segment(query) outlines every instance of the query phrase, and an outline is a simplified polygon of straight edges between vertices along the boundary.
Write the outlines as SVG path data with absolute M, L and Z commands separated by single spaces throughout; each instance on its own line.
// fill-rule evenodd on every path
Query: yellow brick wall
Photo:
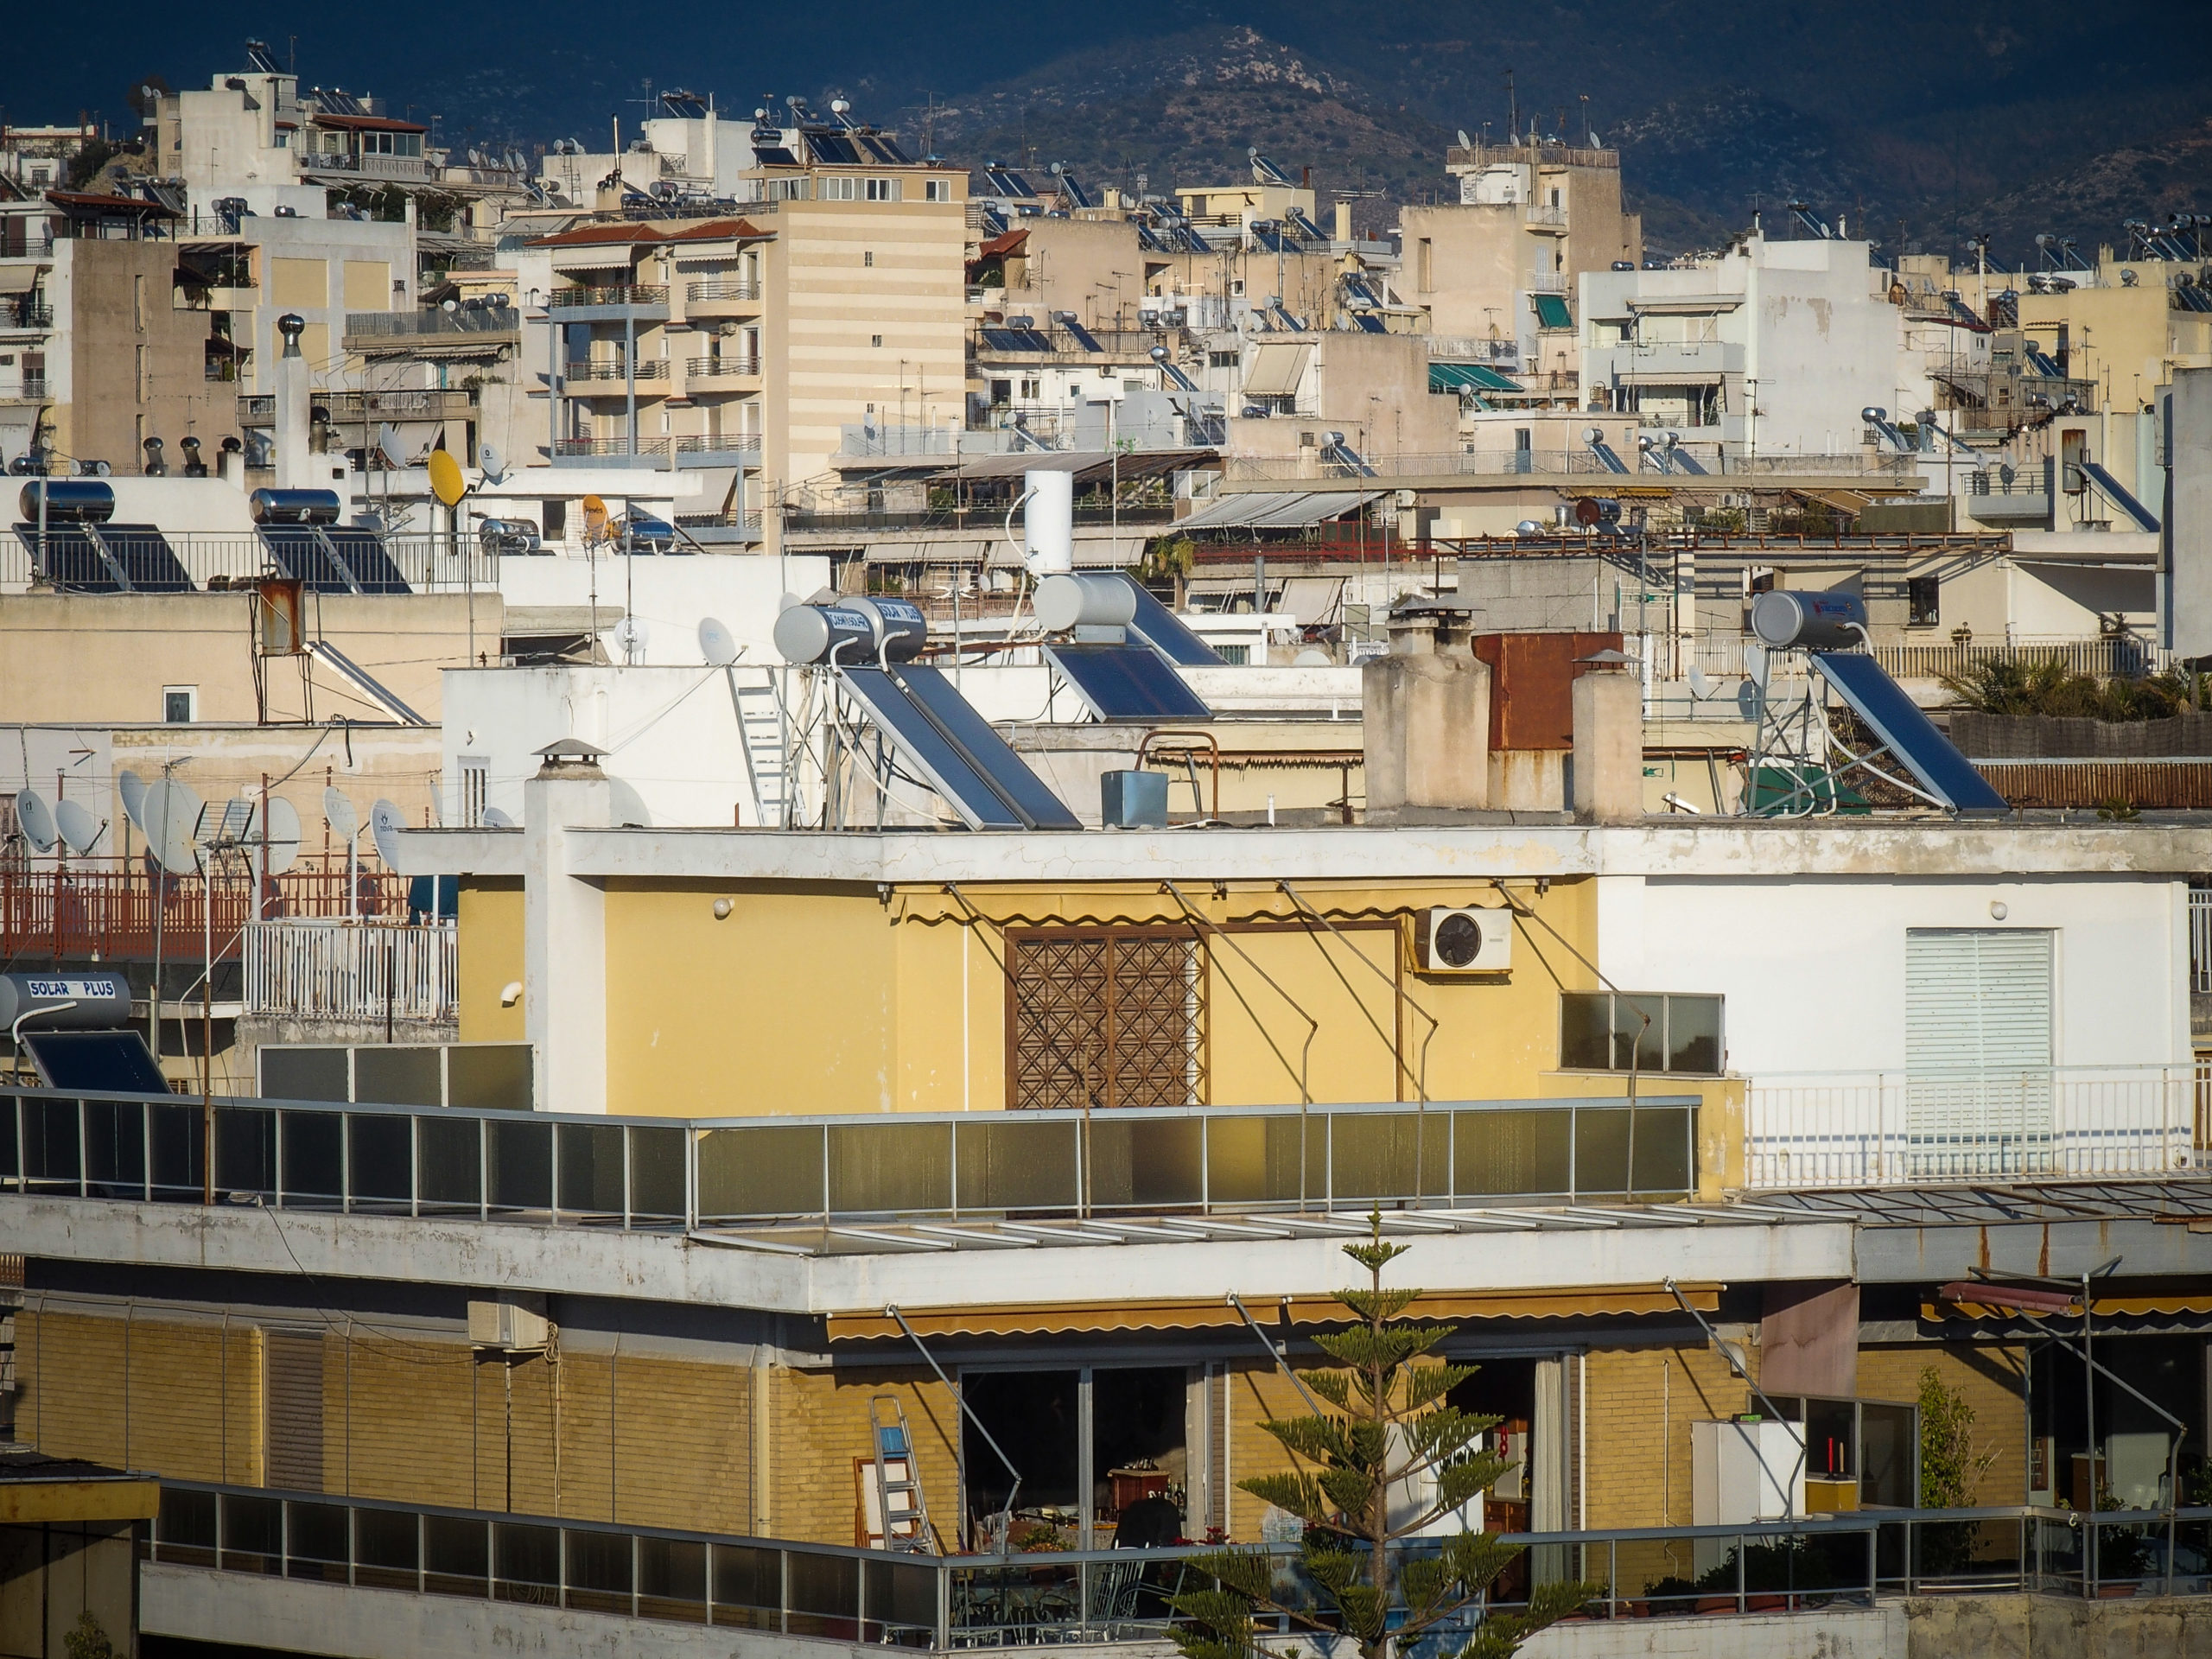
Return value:
M 477 1365 L 469 1350 L 459 1344 L 362 1330 L 352 1330 L 350 1346 L 344 1338 L 325 1343 L 325 1469 L 327 1486 L 359 1496 L 476 1508 L 479 1497 L 473 1477 L 471 1402 Z
M 1591 1352 L 1583 1363 L 1587 1460 L 1584 1478 L 1588 1525 L 1593 1529 L 1688 1525 L 1693 1518 L 1691 1422 L 1725 1419 L 1754 1408 L 1748 1385 L 1731 1376 L 1725 1363 L 1706 1345 L 1693 1347 Z
M 890 1394 L 902 1405 L 914 1440 L 919 1475 L 933 1525 L 948 1549 L 959 1547 L 958 1413 L 952 1394 L 927 1370 L 888 1368 L 825 1372 L 780 1369 L 771 1372 L 772 1530 L 778 1537 L 849 1546 L 855 1543 L 859 1497 L 853 1459 L 870 1456 L 869 1402 L 876 1394 Z
M 1261 1537 L 1263 1518 L 1269 1505 L 1242 1487 L 1243 1481 L 1267 1474 L 1288 1471 L 1299 1465 L 1291 1453 L 1260 1425 L 1269 1419 L 1283 1420 L 1308 1414 L 1309 1408 L 1295 1385 L 1279 1369 L 1257 1362 L 1237 1362 L 1229 1367 L 1229 1452 L 1230 1491 L 1228 1530 L 1232 1540 L 1254 1542 Z
M 2024 1501 L 2025 1476 L 2025 1403 L 2021 1378 L 2025 1350 L 2012 1344 L 1958 1343 L 1862 1348 L 1859 1358 L 1859 1396 L 1911 1402 L 1917 1398 L 1923 1369 L 1934 1364 L 1946 1386 L 1961 1390 L 1976 1412 L 1973 1431 L 1977 1451 L 1996 1454 L 1970 1502 L 1978 1505 L 2018 1504 Z
M 17 1316 L 18 1435 L 48 1453 L 174 1474 L 181 1478 L 258 1483 L 261 1478 L 261 1356 L 259 1333 L 251 1326 L 172 1323 L 135 1317 L 113 1316 L 66 1312 L 34 1304 Z
M 615 1518 L 628 1522 L 690 1527 L 739 1535 L 751 1532 L 753 1376 L 749 1368 L 624 1355 L 620 1361 L 617 1398 L 620 1407 L 613 1446 L 617 1475 Z

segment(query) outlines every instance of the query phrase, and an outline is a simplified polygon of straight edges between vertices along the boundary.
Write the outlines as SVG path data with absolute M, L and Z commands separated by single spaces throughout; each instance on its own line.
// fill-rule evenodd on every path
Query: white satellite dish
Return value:
M 1711 699 L 1715 694 L 1714 684 L 1699 664 L 1694 662 L 1688 666 L 1687 677 L 1694 696 L 1700 701 Z
M 378 437 L 378 446 L 387 463 L 395 469 L 405 467 L 406 462 L 405 451 L 399 435 L 391 424 L 379 424 Z
M 1743 657 L 1746 674 L 1754 679 L 1762 679 L 1766 676 L 1767 655 L 1764 646 L 1747 639 L 1743 644 Z
M 143 804 L 148 786 L 134 771 L 125 770 L 118 773 L 115 781 L 128 820 L 143 831 L 144 828 Z
M 726 625 L 712 616 L 702 617 L 697 626 L 697 639 L 703 662 L 709 666 L 729 666 L 734 664 L 742 651 Z
M 58 839 L 56 825 L 52 809 L 41 796 L 31 789 L 26 788 L 16 792 L 15 802 L 18 826 L 26 841 L 38 852 L 44 853 L 53 850 Z
M 187 785 L 166 777 L 148 786 L 144 796 L 143 824 L 153 855 L 166 871 L 175 874 L 190 874 L 198 869 L 197 850 L 193 836 L 205 808 L 199 796 Z
M 378 799 L 372 807 L 370 821 L 372 836 L 379 857 L 389 870 L 397 872 L 400 867 L 397 834 L 404 826 L 404 819 L 399 809 L 387 799 Z
M 285 798 L 271 796 L 265 803 L 266 862 L 264 874 L 269 876 L 282 874 L 294 864 L 300 849 L 302 826 L 297 809 Z
M 334 786 L 326 788 L 322 801 L 324 817 L 331 830 L 341 838 L 349 842 L 358 836 L 360 827 L 358 812 L 348 797 Z
M 642 620 L 633 615 L 626 614 L 618 623 L 613 632 L 614 642 L 626 658 L 642 654 L 649 636 L 649 629 Z
M 496 807 L 486 807 L 483 813 L 481 822 L 483 827 L 505 830 L 517 827 L 512 817 L 503 810 Z
M 502 480 L 505 470 L 503 457 L 496 447 L 488 443 L 480 443 L 479 447 L 479 463 L 486 482 L 496 484 Z
M 61 840 L 73 855 L 83 856 L 90 852 L 107 827 L 106 823 L 95 818 L 92 812 L 79 802 L 64 799 L 57 803 L 54 810 L 54 824 Z

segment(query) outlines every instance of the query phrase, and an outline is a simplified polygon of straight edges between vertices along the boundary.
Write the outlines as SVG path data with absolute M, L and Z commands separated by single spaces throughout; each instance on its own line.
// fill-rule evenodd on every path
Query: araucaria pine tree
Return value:
M 1404 1544 L 1487 1490 L 1513 1465 L 1478 1441 L 1501 1420 L 1460 1411 L 1447 1396 L 1476 1367 L 1422 1361 L 1451 1332 L 1401 1319 L 1421 1291 L 1382 1287 L 1383 1268 L 1410 1248 L 1382 1240 L 1378 1213 L 1369 1240 L 1344 1248 L 1370 1274 L 1370 1287 L 1336 1293 L 1352 1319 L 1345 1329 L 1314 1338 L 1333 1367 L 1299 1372 L 1300 1382 L 1331 1408 L 1261 1425 L 1297 1458 L 1296 1470 L 1242 1480 L 1239 1486 L 1302 1522 L 1301 1565 L 1313 1599 L 1281 1591 L 1266 1551 L 1229 1548 L 1196 1563 L 1213 1583 L 1176 1597 L 1173 1605 L 1192 1623 L 1173 1632 L 1185 1659 L 1288 1659 L 1289 1648 L 1268 1646 L 1256 1621 L 1353 1640 L 1363 1659 L 1390 1659 L 1442 1625 L 1459 1625 L 1519 1552 L 1492 1534 L 1460 1530 Z M 1455 1659 L 1505 1659 L 1537 1631 L 1575 1611 L 1602 1587 L 1558 1582 L 1534 1586 L 1522 1612 L 1489 1616 Z

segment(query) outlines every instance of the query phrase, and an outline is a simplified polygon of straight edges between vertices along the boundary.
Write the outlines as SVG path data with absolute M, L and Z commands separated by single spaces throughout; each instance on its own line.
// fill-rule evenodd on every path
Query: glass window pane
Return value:
M 1564 1070 L 1611 1070 L 1611 1052 L 1609 1039 L 1611 997 L 1601 993 L 1563 993 L 1560 999 L 1561 1014 L 1560 1068 Z
M 216 1109 L 216 1185 L 219 1198 L 225 1192 L 273 1193 L 275 1187 L 275 1115 L 273 1111 L 218 1106 Z
M 1861 1507 L 1916 1508 L 1915 1450 L 1916 1443 L 1916 1409 L 1910 1406 L 1862 1403 L 1859 1408 L 1859 1502 Z
M 491 1156 L 491 1204 L 494 1209 L 512 1211 L 550 1211 L 552 1205 L 552 1125 L 491 1119 L 486 1122 Z
M 1575 1151 L 1574 1190 L 1578 1195 L 1616 1194 L 1626 1192 L 1630 1113 L 1626 1109 L 1586 1107 L 1575 1110 Z
M 221 1565 L 226 1569 L 276 1574 L 281 1571 L 283 1548 L 283 1503 L 277 1498 L 226 1494 L 221 1497 L 222 1543 Z
M 1662 1071 L 1665 1051 L 1664 996 L 1655 995 L 1618 995 L 1614 999 L 1613 1069 L 1624 1071 L 1633 1068 L 1640 1072 Z
M 782 1579 L 782 1554 L 776 1549 L 715 1544 L 712 1548 L 714 1620 L 715 1624 L 767 1630 L 781 1629 Z
M 421 1198 L 425 1207 L 434 1204 L 444 1209 L 478 1210 L 481 1202 L 480 1125 L 483 1120 L 469 1117 L 420 1116 L 414 1120 L 416 1127 Z
M 1813 1399 L 1805 1402 L 1806 1478 L 1815 1480 L 1848 1480 L 1854 1477 L 1856 1466 L 1853 1454 L 1855 1408 L 1853 1402 Z
M 583 1610 L 612 1612 L 629 1611 L 632 1581 L 632 1541 L 629 1535 L 571 1529 L 564 1532 L 568 1573 L 568 1605 Z
M 1695 1116 L 1691 1108 L 1638 1108 L 1635 1110 L 1634 1190 L 1640 1194 L 1666 1195 L 1689 1192 L 1695 1185 L 1690 1133 Z
M 493 1523 L 495 1576 L 493 1593 L 497 1599 L 552 1605 L 557 1600 L 561 1554 L 561 1532 L 555 1527 L 497 1522 Z
M 1330 1116 L 1332 1192 L 1335 1198 L 1401 1198 L 1444 1192 L 1447 1177 L 1448 1117 L 1445 1113 L 1336 1113 Z
M 859 1561 L 849 1557 L 825 1555 L 795 1550 L 789 1554 L 790 1633 L 851 1640 L 858 1636 Z
M 528 1044 L 484 1044 L 454 1045 L 446 1050 L 448 1105 L 481 1109 L 531 1110 L 532 1107 L 532 1050 Z
M 563 1125 L 556 1126 L 559 1141 L 559 1209 L 571 1214 L 620 1217 L 622 1212 L 622 1128 L 619 1125 Z
M 204 1192 L 204 1123 L 198 1105 L 151 1105 L 150 1132 L 154 1195 L 157 1200 L 198 1202 Z
M 707 1547 L 703 1542 L 644 1536 L 638 1539 L 639 1610 L 639 1616 L 703 1622 L 706 1615 Z
M 0 1096 L 0 1179 L 11 1180 L 22 1173 L 17 1166 L 18 1144 L 16 1133 L 18 1102 L 16 1096 Z
M 681 1222 L 685 1216 L 684 1130 L 678 1128 L 629 1128 L 631 1164 L 631 1209 L 633 1217 Z
M 35 1191 L 41 1185 L 74 1190 L 80 1181 L 79 1103 L 73 1100 L 25 1099 L 22 1103 L 26 1183 Z
M 1077 1138 L 1079 1125 L 1073 1122 L 963 1122 L 958 1125 L 959 1208 L 966 1214 L 982 1211 L 1037 1210 L 1072 1207 L 1077 1203 Z
M 1090 1143 L 1090 1200 L 1095 1208 L 1137 1207 L 1150 1210 L 1199 1205 L 1203 1198 L 1205 1125 L 1197 1118 L 1139 1119 L 1119 1116 L 1098 1116 L 1092 1121 Z
M 1454 1191 L 1463 1197 L 1565 1194 L 1569 1187 L 1569 1138 L 1572 1113 L 1564 1109 L 1462 1111 L 1454 1115 Z
M 283 1192 L 287 1202 L 318 1198 L 335 1203 L 341 1195 L 343 1118 L 336 1112 L 288 1111 L 281 1114 L 283 1149 Z
M 289 1577 L 321 1579 L 343 1583 L 348 1580 L 349 1512 L 344 1505 L 294 1501 L 287 1504 L 287 1573 Z
M 919 1632 L 934 1630 L 936 1621 L 936 1569 L 918 1566 L 872 1561 L 868 1564 L 867 1608 L 871 1624 L 892 1627 L 887 1633 L 893 1643 Z
M 1668 1071 L 1717 1075 L 1721 1070 L 1721 1022 L 1723 999 L 1718 996 L 1671 995 L 1667 997 Z
M 824 1129 L 822 1125 L 701 1130 L 697 1154 L 701 1220 L 819 1215 L 823 1208 Z
M 87 1102 L 84 1103 L 86 1179 L 94 1196 L 113 1198 L 142 1197 L 144 1183 L 146 1105 L 137 1102 Z
M 1205 1126 L 1210 1201 L 1217 1204 L 1299 1203 L 1321 1198 L 1326 1188 L 1327 1123 L 1320 1116 L 1215 1116 Z
M 352 1195 L 357 1205 L 405 1205 L 410 1196 L 412 1119 L 397 1115 L 350 1114 L 347 1119 Z
M 155 1532 L 160 1559 L 186 1565 L 213 1567 L 216 1564 L 218 1495 L 165 1486 L 162 1489 Z
M 366 1103 L 428 1106 L 442 1105 L 440 1076 L 440 1050 L 434 1046 L 375 1046 L 355 1049 L 355 1099 Z
M 258 1052 L 261 1093 L 270 1099 L 345 1102 L 347 1098 L 347 1050 L 342 1047 L 273 1046 L 264 1046 Z
M 487 1593 L 489 1550 L 486 1522 L 451 1516 L 425 1516 L 423 1519 L 424 1587 L 432 1593 L 483 1596 Z
M 950 1211 L 951 1205 L 950 1131 L 949 1125 L 880 1122 L 830 1127 L 830 1208 L 840 1212 L 883 1212 Z
M 364 1569 L 372 1567 L 388 1572 L 404 1572 L 410 1581 L 419 1561 L 420 1546 L 416 1516 L 408 1512 L 363 1508 L 353 1510 L 356 1559 Z

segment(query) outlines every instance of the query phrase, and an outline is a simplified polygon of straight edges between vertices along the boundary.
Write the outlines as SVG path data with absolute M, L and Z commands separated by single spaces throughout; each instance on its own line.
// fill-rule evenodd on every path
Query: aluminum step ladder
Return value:
M 743 758 L 758 825 L 779 829 L 786 826 L 790 783 L 786 719 L 779 691 L 772 679 L 741 683 L 734 667 L 727 670 Z
M 932 1535 L 904 1409 L 895 1396 L 886 1394 L 872 1397 L 869 1408 L 877 1510 L 882 1548 L 906 1553 L 935 1554 Z

